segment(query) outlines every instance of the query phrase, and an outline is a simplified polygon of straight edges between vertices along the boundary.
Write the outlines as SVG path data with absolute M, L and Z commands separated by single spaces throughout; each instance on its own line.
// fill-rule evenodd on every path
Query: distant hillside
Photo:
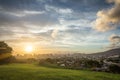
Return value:
M 91 54 L 89 55 L 100 56 L 109 56 L 120 55 L 120 48 L 116 48 L 118 49 L 113 49 L 103 52 L 102 52 Z

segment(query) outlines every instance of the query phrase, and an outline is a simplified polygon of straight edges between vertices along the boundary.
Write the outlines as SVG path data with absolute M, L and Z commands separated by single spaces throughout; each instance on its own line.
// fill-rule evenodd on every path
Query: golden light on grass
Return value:
M 32 45 L 28 45 L 25 47 L 25 51 L 28 53 L 34 52 L 33 51 L 33 46 Z

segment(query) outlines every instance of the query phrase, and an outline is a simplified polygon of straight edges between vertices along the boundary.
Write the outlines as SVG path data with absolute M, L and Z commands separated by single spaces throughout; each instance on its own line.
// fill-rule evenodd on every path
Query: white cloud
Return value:
M 67 26 L 71 26 L 71 25 L 83 27 L 91 27 L 92 26 L 92 22 L 93 21 L 84 19 L 72 20 L 66 20 L 62 18 L 59 19 L 60 24 Z
M 58 34 L 58 30 L 56 29 L 54 29 L 52 33 L 51 34 L 51 35 L 53 39 L 56 38 L 57 34 Z
M 70 14 L 74 11 L 72 9 L 66 8 L 60 8 L 48 5 L 46 5 L 45 8 L 47 11 L 54 11 L 60 14 Z
M 28 15 L 32 15 L 43 14 L 46 12 L 44 11 L 34 11 L 25 10 L 21 11 L 13 12 L 5 11 L 5 13 L 15 16 L 19 17 L 23 17 Z

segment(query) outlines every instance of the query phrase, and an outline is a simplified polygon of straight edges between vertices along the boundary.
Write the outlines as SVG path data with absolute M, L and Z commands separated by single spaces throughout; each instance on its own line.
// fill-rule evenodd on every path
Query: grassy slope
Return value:
M 41 67 L 31 64 L 11 64 L 7 65 L 1 65 L 0 68 L 0 80 L 120 80 L 120 75 L 118 74 L 105 73 L 101 72 L 95 72 L 87 71 L 77 70 L 61 69 L 54 68 L 42 67 L 41 65 Z

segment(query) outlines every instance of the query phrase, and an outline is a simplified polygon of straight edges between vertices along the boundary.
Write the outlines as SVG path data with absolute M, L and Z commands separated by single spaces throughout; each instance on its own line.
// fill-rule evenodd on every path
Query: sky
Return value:
M 109 48 L 115 48 L 119 47 L 120 41 L 120 0 L 0 0 L 0 39 L 1 41 L 5 41 L 7 43 L 12 47 L 13 47 L 14 51 L 19 53 L 21 50 L 21 53 L 26 45 L 31 45 L 36 49 L 36 53 L 40 53 L 59 52 L 72 52 L 91 53 L 100 52 L 108 49 Z

